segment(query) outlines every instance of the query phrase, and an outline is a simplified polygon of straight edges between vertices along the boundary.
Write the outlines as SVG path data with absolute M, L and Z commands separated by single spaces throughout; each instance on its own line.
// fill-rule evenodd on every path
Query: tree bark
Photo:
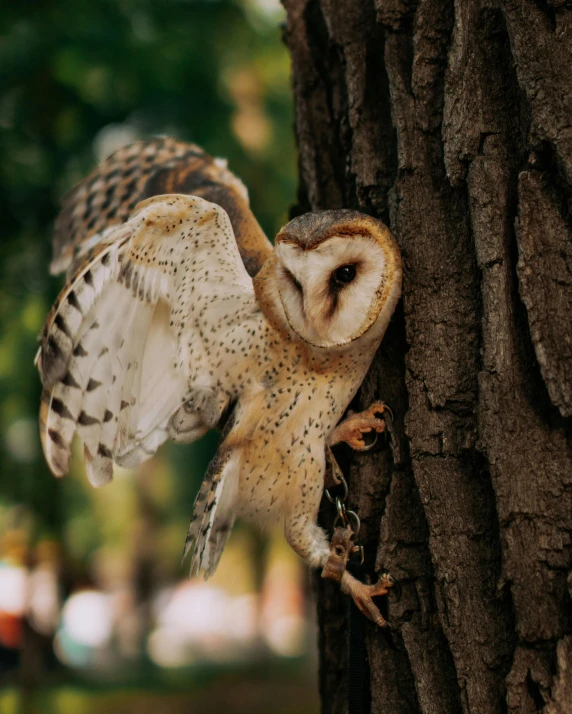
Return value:
M 298 212 L 348 207 L 381 217 L 396 235 L 405 262 L 403 300 L 361 391 L 361 407 L 381 397 L 396 415 L 390 449 L 352 457 L 350 502 L 364 521 L 366 550 L 375 555 L 376 570 L 389 569 L 402 588 L 388 597 L 389 631 L 366 624 L 372 714 L 569 714 L 572 710 L 572 9 L 570 0 L 287 0 L 285 37 L 292 56 L 300 177 Z M 324 713 L 347 712 L 347 620 L 344 598 L 333 584 L 317 582 L 320 638 L 320 686 Z

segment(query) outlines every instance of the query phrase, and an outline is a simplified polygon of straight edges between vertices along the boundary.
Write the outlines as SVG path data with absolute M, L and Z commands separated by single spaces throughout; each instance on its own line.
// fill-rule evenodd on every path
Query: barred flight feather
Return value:
M 60 296 L 47 321 L 37 362 L 46 388 L 41 410 L 41 435 L 47 461 L 56 475 L 62 475 L 68 470 L 73 437 L 76 432 L 84 444 L 87 476 L 94 485 L 102 485 L 112 478 L 113 461 L 132 468 L 151 456 L 169 435 L 169 421 L 189 391 L 189 361 L 181 355 L 194 348 L 205 360 L 203 338 L 185 326 L 185 317 L 176 300 L 188 300 L 187 309 L 192 310 L 193 290 L 198 287 L 197 299 L 204 301 L 199 315 L 213 314 L 213 322 L 224 317 L 233 303 L 253 304 L 253 284 L 242 266 L 228 218 L 221 209 L 199 198 L 187 196 L 164 196 L 143 200 L 126 224 L 118 229 L 115 240 L 96 246 L 89 261 L 77 271 Z M 211 300 L 212 289 L 215 285 L 219 297 Z M 195 438 L 201 433 L 199 428 L 189 438 Z
M 206 580 L 215 570 L 235 520 L 230 508 L 233 498 L 233 493 L 236 488 L 237 466 L 237 457 L 230 449 L 219 452 L 209 467 L 195 501 L 193 515 L 189 528 L 184 551 L 183 560 L 192 552 L 190 571 L 191 576 L 203 572 Z

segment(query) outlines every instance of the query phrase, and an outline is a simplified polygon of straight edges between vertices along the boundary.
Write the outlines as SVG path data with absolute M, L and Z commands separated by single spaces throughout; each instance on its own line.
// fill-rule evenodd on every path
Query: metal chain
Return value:
M 335 505 L 337 513 L 333 526 L 335 528 L 340 521 L 344 527 L 349 529 L 352 533 L 351 540 L 355 541 L 359 533 L 361 525 L 360 519 L 355 511 L 347 509 L 345 503 L 348 496 L 348 485 L 342 473 L 337 474 L 341 482 L 337 485 L 342 487 L 342 495 L 333 497 L 328 488 L 324 492 L 329 501 Z M 363 546 L 354 542 L 352 549 L 352 553 L 360 553 L 361 563 L 364 561 L 364 551 Z

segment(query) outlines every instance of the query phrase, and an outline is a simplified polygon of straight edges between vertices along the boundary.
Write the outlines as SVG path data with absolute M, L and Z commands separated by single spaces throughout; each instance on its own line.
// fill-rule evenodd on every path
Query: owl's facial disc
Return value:
M 291 327 L 303 340 L 317 347 L 338 347 L 350 343 L 364 334 L 373 324 L 383 306 L 382 296 L 387 282 L 387 256 L 379 241 L 367 233 L 350 235 L 333 235 L 307 249 L 293 241 L 285 240 L 276 243 L 278 290 L 287 319 Z

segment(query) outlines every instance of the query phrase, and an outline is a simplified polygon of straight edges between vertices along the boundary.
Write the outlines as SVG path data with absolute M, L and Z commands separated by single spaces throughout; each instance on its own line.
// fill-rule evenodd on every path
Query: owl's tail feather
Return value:
M 193 514 L 190 524 L 184 550 L 183 561 L 192 550 L 190 576 L 203 572 L 206 580 L 215 572 L 235 519 L 232 513 L 232 505 L 236 488 L 236 477 L 237 471 L 234 465 L 233 451 L 221 449 L 209 467 L 195 501 Z

